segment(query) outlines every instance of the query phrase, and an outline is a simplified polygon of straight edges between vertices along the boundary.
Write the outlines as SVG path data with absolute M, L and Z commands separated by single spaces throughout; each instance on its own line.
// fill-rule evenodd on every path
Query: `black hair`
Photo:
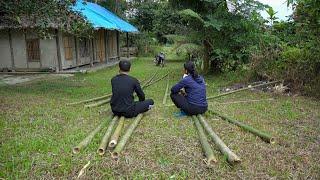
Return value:
M 186 69 L 188 73 L 192 75 L 193 79 L 199 78 L 197 77 L 199 76 L 198 73 L 195 68 L 195 64 L 191 61 L 187 61 L 184 65 L 185 71 Z
M 129 61 L 125 60 L 121 60 L 119 63 L 119 67 L 121 71 L 125 72 L 129 72 L 131 67 L 131 63 Z

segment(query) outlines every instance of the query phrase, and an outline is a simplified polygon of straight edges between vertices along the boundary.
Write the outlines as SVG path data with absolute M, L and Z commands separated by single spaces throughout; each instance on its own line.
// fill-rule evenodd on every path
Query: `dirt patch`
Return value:
M 0 85 L 13 85 L 18 84 L 35 81 L 36 80 L 46 79 L 50 78 L 50 79 L 55 78 L 66 77 L 70 77 L 74 75 L 70 74 L 34 74 L 32 75 L 0 75 Z

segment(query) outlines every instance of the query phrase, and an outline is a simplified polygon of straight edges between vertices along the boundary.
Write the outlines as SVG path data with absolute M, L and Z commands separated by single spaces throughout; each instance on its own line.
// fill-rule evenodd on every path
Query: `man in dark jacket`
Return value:
M 118 116 L 123 116 L 127 118 L 135 117 L 139 114 L 147 111 L 153 107 L 154 101 L 150 99 L 145 100 L 145 95 L 140 85 L 139 81 L 135 78 L 128 75 L 131 65 L 130 61 L 120 61 L 119 66 L 120 69 L 119 74 L 112 78 L 111 82 L 112 88 L 111 108 L 113 113 Z M 133 94 L 134 92 L 138 95 L 139 101 L 135 103 Z

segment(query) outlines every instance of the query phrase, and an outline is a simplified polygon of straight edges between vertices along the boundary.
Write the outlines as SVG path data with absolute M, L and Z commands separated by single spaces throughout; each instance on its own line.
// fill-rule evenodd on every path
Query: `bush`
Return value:
M 288 84 L 293 91 L 297 91 L 314 96 L 320 96 L 320 80 L 319 76 L 320 74 L 319 70 L 320 64 L 320 53 L 316 50 L 304 45 L 304 48 L 286 46 L 282 47 L 278 46 L 280 47 L 274 48 L 266 48 L 261 51 L 252 55 L 252 62 L 251 67 L 253 71 L 253 76 L 258 79 L 277 79 L 284 80 L 285 84 Z

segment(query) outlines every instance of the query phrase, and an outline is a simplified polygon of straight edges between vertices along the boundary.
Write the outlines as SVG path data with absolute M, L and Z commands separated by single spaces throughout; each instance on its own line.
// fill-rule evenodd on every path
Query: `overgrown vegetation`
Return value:
M 284 81 L 293 91 L 314 96 L 319 97 L 320 78 L 319 47 L 319 18 L 320 4 L 315 0 L 288 0 L 288 6 L 293 7 L 294 14 L 286 21 L 279 21 L 274 10 L 270 7 L 253 0 L 241 1 L 233 0 L 228 2 L 223 0 L 180 1 L 176 0 L 167 1 L 134 1 L 131 7 L 134 10 L 130 17 L 131 22 L 137 25 L 142 32 L 135 44 L 149 54 L 155 53 L 151 47 L 148 52 L 148 48 L 151 43 L 155 47 L 156 43 L 164 44 L 173 43 L 176 51 L 179 55 L 184 54 L 186 59 L 191 59 L 197 61 L 199 66 L 206 72 L 226 72 L 230 71 L 245 70 L 251 72 L 251 78 L 262 80 L 279 79 Z M 259 12 L 265 9 L 270 17 L 263 19 Z
M 70 7 L 76 0 L 65 0 L 61 1 L 53 0 L 43 0 L 39 1 L 35 0 L 21 0 L 9 1 L 1 0 L 0 3 L 1 8 L 0 11 L 0 23 L 4 26 L 10 28 L 19 28 L 23 29 L 27 27 L 33 27 L 41 38 L 51 38 L 53 35 L 51 30 L 57 28 L 65 32 L 71 33 L 77 36 L 82 37 L 90 37 L 93 29 L 90 23 L 87 22 L 79 13 L 71 12 Z

